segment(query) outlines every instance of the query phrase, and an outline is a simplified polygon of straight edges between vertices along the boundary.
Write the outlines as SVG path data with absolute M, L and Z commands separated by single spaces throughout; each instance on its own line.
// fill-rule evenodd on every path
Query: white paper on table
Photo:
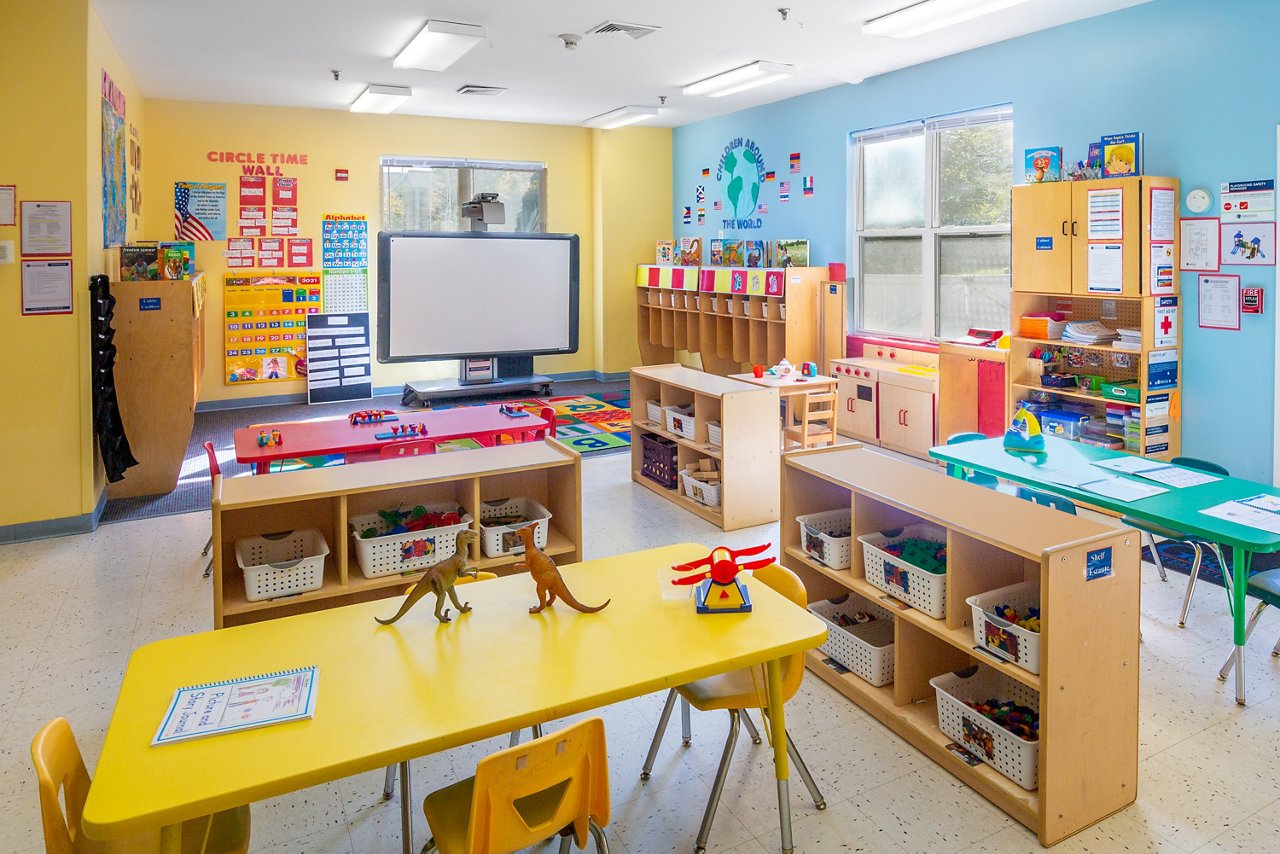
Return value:
M 1239 499 L 1238 502 L 1260 510 L 1264 510 L 1268 512 L 1280 514 L 1280 496 L 1261 494 L 1252 498 L 1244 499 Z
M 1040 479 L 1052 483 L 1073 488 L 1080 488 L 1084 484 L 1095 480 L 1094 473 L 1086 470 L 1074 473 L 1051 469 L 1038 469 L 1037 474 Z
M 1106 477 L 1080 484 L 1078 488 L 1093 493 L 1125 502 L 1132 502 L 1169 491 L 1167 489 L 1137 482 L 1117 477 Z
M 1139 457 L 1125 458 L 1092 462 L 1094 466 L 1133 475 L 1177 488 L 1183 488 L 1216 481 L 1221 479 L 1209 474 L 1168 464 L 1155 462 Z
M 1270 533 L 1280 534 L 1280 513 L 1273 512 L 1248 505 L 1240 501 L 1229 501 L 1211 508 L 1201 509 L 1200 513 L 1266 531 Z

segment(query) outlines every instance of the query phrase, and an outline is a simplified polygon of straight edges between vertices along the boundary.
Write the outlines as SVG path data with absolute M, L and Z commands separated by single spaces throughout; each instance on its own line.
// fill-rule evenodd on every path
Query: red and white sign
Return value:
M 228 238 L 225 255 L 228 268 L 250 268 L 256 266 L 256 254 L 254 240 L 250 238 L 241 237 L 239 238 Z
M 240 206 L 264 205 L 266 201 L 266 178 L 261 176 L 241 176 L 239 182 Z
M 259 238 L 258 243 L 258 249 L 259 265 L 264 268 L 284 266 L 284 240 L 280 238 Z
M 311 238 L 295 238 L 287 239 L 288 251 L 288 267 L 308 267 L 312 266 L 313 251 Z
M 1256 314 L 1260 315 L 1264 313 L 1264 290 L 1260 287 L 1247 287 L 1241 289 L 1241 312 L 1245 314 Z
M 349 180 L 349 171 L 346 169 L 335 169 L 334 180 L 340 182 L 345 182 Z
M 246 207 L 241 206 L 239 216 L 239 228 L 241 237 L 259 237 L 266 235 L 266 208 L 259 206 Z
M 274 207 L 272 211 L 271 228 L 271 234 L 287 236 L 298 234 L 298 215 L 296 207 Z
M 297 205 L 297 191 L 298 187 L 296 178 L 276 177 L 272 179 L 272 205 Z

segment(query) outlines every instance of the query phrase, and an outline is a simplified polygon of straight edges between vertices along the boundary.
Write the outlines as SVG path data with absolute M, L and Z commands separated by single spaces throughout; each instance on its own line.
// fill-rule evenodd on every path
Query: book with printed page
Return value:
M 719 238 L 714 238 L 710 240 L 709 266 L 724 266 L 724 240 Z
M 1025 149 L 1025 179 L 1028 184 L 1035 183 L 1058 182 L 1061 178 L 1061 163 L 1062 151 L 1061 147 Z
M 809 241 L 798 239 L 776 240 L 773 265 L 777 267 L 809 267 Z
M 759 268 L 765 266 L 764 249 L 764 242 L 757 240 L 748 240 L 744 242 L 744 249 L 746 266 L 750 268 Z
M 1103 177 L 1122 177 L 1142 174 L 1143 146 L 1143 134 L 1139 132 L 1129 132 L 1121 134 L 1104 135 L 1101 139 Z
M 317 694 L 318 672 L 315 665 L 254 676 L 184 687 L 177 689 L 151 744 L 155 746 L 204 736 L 260 727 L 314 717 Z
M 655 264 L 660 265 L 671 265 L 675 263 L 675 242 L 671 240 L 661 240 L 656 242 L 656 249 Z
M 740 267 L 744 266 L 743 241 L 739 240 L 723 240 L 723 265 L 729 267 Z

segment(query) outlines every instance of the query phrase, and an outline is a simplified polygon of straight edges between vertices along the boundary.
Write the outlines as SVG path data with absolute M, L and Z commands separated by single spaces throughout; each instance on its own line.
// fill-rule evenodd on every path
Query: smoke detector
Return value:
M 596 35 L 614 35 L 619 34 L 627 36 L 634 40 L 640 39 L 660 29 L 658 26 L 647 25 L 607 20 L 587 30 L 587 34 Z
M 486 96 L 497 96 L 507 91 L 507 87 L 488 86 L 471 84 L 467 84 L 460 87 L 456 90 L 457 94 L 463 95 Z

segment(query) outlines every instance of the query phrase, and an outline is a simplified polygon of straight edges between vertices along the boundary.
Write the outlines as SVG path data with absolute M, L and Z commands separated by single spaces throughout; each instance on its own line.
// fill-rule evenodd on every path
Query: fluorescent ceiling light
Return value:
M 412 96 L 410 87 L 380 85 L 369 85 L 352 104 L 350 108 L 351 112 L 390 114 Z
M 721 97 L 785 79 L 796 74 L 796 68 L 792 65 L 762 61 L 759 61 L 698 81 L 683 88 L 684 95 L 707 95 L 713 97 Z
M 614 129 L 649 119 L 659 115 L 659 108 L 639 106 L 624 106 L 588 119 L 582 123 L 584 127 L 607 129 Z
M 428 20 L 426 24 L 392 62 L 394 67 L 438 71 L 445 70 L 478 44 L 486 35 L 482 26 L 442 21 Z
M 864 22 L 862 29 L 866 35 L 900 38 L 908 38 L 943 28 L 1002 10 L 1026 2 L 1026 0 L 923 0 L 898 10 Z

